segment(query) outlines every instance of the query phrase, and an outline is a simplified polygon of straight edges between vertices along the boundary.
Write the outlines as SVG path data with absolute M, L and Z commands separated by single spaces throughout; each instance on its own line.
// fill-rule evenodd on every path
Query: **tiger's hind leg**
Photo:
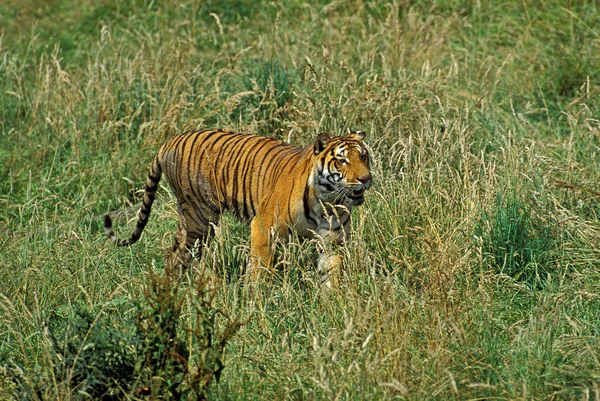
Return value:
M 191 261 L 191 252 L 186 246 L 187 240 L 186 242 L 187 232 L 181 217 L 179 224 L 177 232 L 176 231 L 174 242 L 166 257 L 166 263 L 165 268 L 168 273 L 178 275 L 187 269 Z
M 166 268 L 170 273 L 180 274 L 187 270 L 190 265 L 193 258 L 200 258 L 204 245 L 209 243 L 214 233 L 214 225 L 218 224 L 220 215 L 211 210 L 202 210 L 196 209 L 184 204 L 179 206 L 179 225 L 172 248 L 167 257 Z

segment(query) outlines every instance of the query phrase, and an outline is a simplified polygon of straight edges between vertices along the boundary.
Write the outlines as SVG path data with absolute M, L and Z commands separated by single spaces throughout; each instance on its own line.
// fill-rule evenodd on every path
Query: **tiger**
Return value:
M 136 226 L 129 238 L 119 239 L 113 229 L 110 213 L 104 216 L 105 232 L 112 242 L 121 247 L 131 245 L 138 241 L 148 221 L 161 177 L 165 177 L 176 197 L 179 217 L 178 231 L 166 263 L 167 268 L 186 267 L 193 257 L 201 256 L 202 246 L 208 244 L 223 212 L 230 211 L 237 219 L 250 224 L 250 256 L 247 270 L 251 280 L 258 280 L 262 271 L 273 272 L 274 244 L 295 231 L 299 238 L 319 239 L 318 244 L 342 245 L 350 233 L 351 209 L 365 203 L 365 191 L 372 186 L 371 151 L 364 141 L 366 134 L 362 131 L 353 131 L 346 135 L 334 136 L 324 133 L 319 134 L 309 146 L 298 147 L 270 137 L 234 132 L 222 129 L 208 129 L 175 135 L 161 146 L 151 163 L 146 180 L 142 203 L 138 213 Z M 324 246 L 320 246 L 318 268 L 327 286 L 337 285 L 342 259 L 339 255 L 327 255 Z

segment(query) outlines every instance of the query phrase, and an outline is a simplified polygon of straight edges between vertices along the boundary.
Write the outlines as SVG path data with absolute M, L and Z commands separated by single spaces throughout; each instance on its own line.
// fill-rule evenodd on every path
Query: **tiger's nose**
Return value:
M 357 180 L 363 184 L 366 189 L 368 189 L 370 186 L 372 181 L 372 177 L 370 173 L 357 177 Z

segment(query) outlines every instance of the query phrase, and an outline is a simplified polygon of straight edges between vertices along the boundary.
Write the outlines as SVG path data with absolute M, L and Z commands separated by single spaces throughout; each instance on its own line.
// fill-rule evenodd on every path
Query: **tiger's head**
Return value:
M 314 145 L 314 153 L 316 158 L 313 183 L 318 196 L 321 201 L 337 205 L 342 205 L 348 207 L 361 205 L 365 201 L 364 192 L 371 187 L 372 181 L 370 151 L 363 141 L 365 133 L 361 131 L 356 131 L 344 136 L 330 136 L 326 134 L 317 135 Z

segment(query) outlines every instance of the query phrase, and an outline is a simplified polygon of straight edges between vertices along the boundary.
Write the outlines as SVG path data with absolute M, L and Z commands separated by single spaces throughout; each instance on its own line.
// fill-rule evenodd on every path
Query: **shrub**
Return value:
M 192 313 L 189 319 L 182 317 L 182 309 L 186 299 L 186 292 L 181 290 L 181 281 L 166 275 L 162 277 L 151 275 L 144 299 L 137 304 L 137 318 L 120 318 L 118 311 L 95 310 L 79 304 L 63 315 L 55 314 L 42 326 L 50 344 L 47 359 L 48 365 L 45 370 L 50 375 L 35 375 L 5 358 L 0 359 L 0 383 L 11 391 L 11 396 L 24 400 L 54 399 L 93 400 L 116 400 L 125 398 L 126 394 L 140 396 L 150 396 L 154 399 L 206 399 L 209 384 L 219 378 L 224 366 L 222 359 L 225 345 L 242 324 L 237 321 L 228 320 L 223 331 L 219 333 L 216 316 L 224 316 L 212 306 L 216 289 L 209 289 L 202 277 L 196 280 L 196 291 L 189 296 Z
M 225 345 L 242 324 L 237 321 L 228 322 L 224 330 L 219 334 L 215 318 L 221 313 L 212 306 L 216 290 L 208 288 L 206 280 L 202 277 L 196 280 L 196 293 L 190 297 L 192 315 L 186 327 L 180 328 L 182 321 L 181 314 L 185 295 L 180 293 L 180 282 L 178 278 L 174 279 L 168 273 L 161 277 L 153 276 L 145 290 L 145 297 L 147 304 L 140 312 L 138 326 L 143 339 L 141 346 L 144 356 L 140 393 L 152 395 L 153 399 L 185 399 L 190 396 L 201 400 L 206 399 L 208 386 L 214 379 L 218 381 L 223 368 L 222 356 Z M 190 339 L 187 344 L 181 338 L 182 330 Z
M 2 361 L 6 375 L 14 384 L 14 393 L 19 394 L 19 398 L 25 400 L 33 399 L 66 398 L 77 400 L 91 399 L 108 400 L 119 400 L 134 381 L 137 337 L 135 331 L 130 332 L 124 328 L 121 322 L 113 316 L 108 315 L 103 311 L 94 311 L 82 305 L 75 305 L 68 314 L 62 315 L 55 313 L 43 324 L 43 330 L 51 345 L 46 360 L 51 372 L 51 378 L 44 375 L 26 375 L 22 367 Z

